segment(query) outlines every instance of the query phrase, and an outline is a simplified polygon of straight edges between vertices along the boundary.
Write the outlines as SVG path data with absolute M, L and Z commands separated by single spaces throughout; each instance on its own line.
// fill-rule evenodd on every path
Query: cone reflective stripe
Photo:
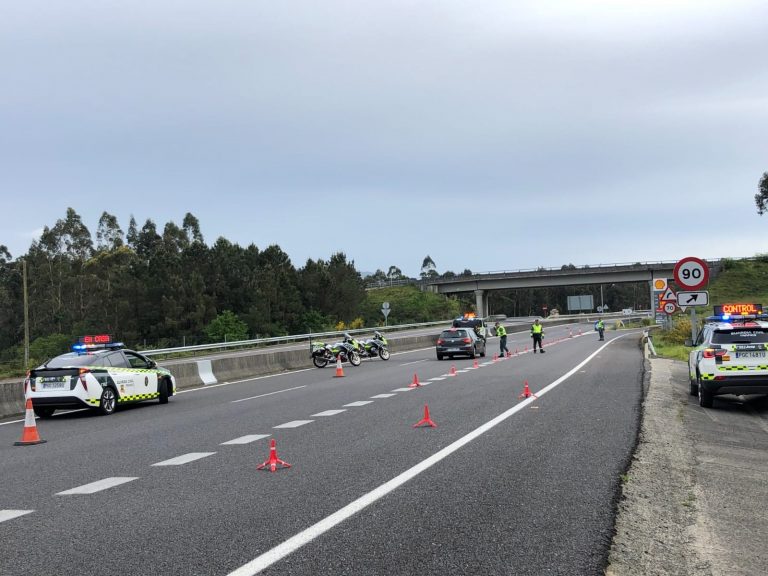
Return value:
M 336 367 L 336 371 L 334 377 L 343 377 L 345 376 L 343 370 L 342 364 L 340 356 L 338 357 L 337 358 Z
M 413 379 L 412 383 L 407 387 L 412 388 L 413 388 L 421 386 L 418 377 L 416 373 L 414 373 Z
M 13 444 L 19 446 L 26 445 L 32 445 L 44 443 L 47 441 L 41 439 L 37 431 L 35 417 L 32 400 L 27 397 L 25 407 L 25 422 L 21 440 Z
M 270 472 L 275 472 L 278 465 L 284 468 L 290 468 L 291 465 L 282 460 L 278 458 L 276 450 L 276 443 L 275 439 L 271 439 L 270 446 L 270 451 L 269 458 L 265 462 L 258 466 L 257 465 L 257 470 L 265 469 L 269 466 Z
M 424 417 L 420 421 L 413 425 L 413 427 L 420 427 L 424 425 L 431 427 L 437 427 L 435 423 L 432 420 L 430 416 L 429 409 L 427 404 L 425 404 L 424 409 Z

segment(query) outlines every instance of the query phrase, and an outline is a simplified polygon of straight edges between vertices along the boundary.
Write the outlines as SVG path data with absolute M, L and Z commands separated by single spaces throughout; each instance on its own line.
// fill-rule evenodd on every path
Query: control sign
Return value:
M 718 316 L 729 315 L 755 315 L 762 314 L 762 304 L 724 304 L 722 305 L 716 305 L 713 307 L 714 315 Z
M 678 261 L 674 268 L 674 278 L 678 286 L 687 290 L 697 290 L 707 284 L 709 279 L 709 269 L 706 262 L 696 257 L 687 257 Z

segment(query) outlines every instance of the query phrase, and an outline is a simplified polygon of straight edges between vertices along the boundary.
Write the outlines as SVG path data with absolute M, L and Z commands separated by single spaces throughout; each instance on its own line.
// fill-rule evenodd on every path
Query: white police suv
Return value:
M 156 362 L 136 352 L 124 348 L 122 343 L 112 342 L 108 335 L 84 336 L 77 345 L 72 346 L 72 352 L 55 357 L 41 366 L 30 371 L 25 381 L 25 396 L 31 398 L 35 414 L 42 418 L 50 417 L 56 409 L 93 408 L 106 415 L 112 414 L 119 405 L 153 399 L 158 399 L 162 405 L 176 392 L 175 379 L 168 370 L 158 367 Z
M 693 343 L 689 341 L 685 344 L 696 346 L 689 354 L 690 395 L 698 395 L 700 406 L 711 408 L 715 396 L 726 394 L 742 395 L 757 394 L 768 394 L 768 315 L 762 315 L 762 305 L 747 304 L 714 306 L 715 316 L 709 317 Z M 752 314 L 730 314 L 734 312 L 755 312 Z

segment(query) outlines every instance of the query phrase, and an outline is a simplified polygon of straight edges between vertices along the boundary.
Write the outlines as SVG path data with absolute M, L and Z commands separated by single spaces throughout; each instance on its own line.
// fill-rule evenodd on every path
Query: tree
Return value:
M 420 274 L 422 278 L 433 278 L 438 276 L 435 263 L 428 254 L 424 259 L 422 265 Z
M 237 341 L 247 339 L 248 333 L 248 328 L 245 322 L 239 319 L 238 316 L 229 310 L 225 310 L 207 325 L 204 330 L 206 335 L 211 342 Z
M 768 209 L 768 172 L 764 172 L 758 184 L 758 194 L 755 195 L 755 200 L 758 214 L 762 216 Z
M 96 237 L 98 250 L 114 250 L 120 247 L 124 244 L 123 239 L 123 232 L 119 225 L 115 216 L 104 211 L 99 219 Z
M 398 267 L 393 265 L 390 266 L 386 275 L 388 280 L 398 280 L 403 278 L 402 270 Z

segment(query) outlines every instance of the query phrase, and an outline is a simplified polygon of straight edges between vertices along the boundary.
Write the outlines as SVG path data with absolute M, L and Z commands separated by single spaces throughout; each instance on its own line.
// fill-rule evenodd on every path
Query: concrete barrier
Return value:
M 17 414 L 22 414 L 25 407 L 23 379 L 18 381 L 0 382 L 0 418 Z

